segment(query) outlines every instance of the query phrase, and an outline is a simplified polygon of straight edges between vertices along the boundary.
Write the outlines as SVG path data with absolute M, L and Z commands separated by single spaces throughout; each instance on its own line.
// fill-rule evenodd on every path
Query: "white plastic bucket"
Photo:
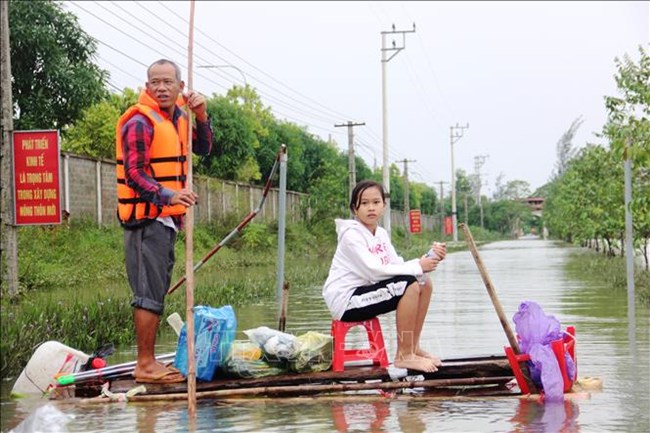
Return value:
M 16 395 L 35 394 L 42 394 L 47 392 L 56 385 L 56 376 L 63 374 L 70 374 L 78 371 L 82 365 L 88 361 L 90 355 L 84 353 L 56 341 L 48 341 L 41 344 L 35 351 L 27 364 L 14 384 L 12 390 L 12 394 Z

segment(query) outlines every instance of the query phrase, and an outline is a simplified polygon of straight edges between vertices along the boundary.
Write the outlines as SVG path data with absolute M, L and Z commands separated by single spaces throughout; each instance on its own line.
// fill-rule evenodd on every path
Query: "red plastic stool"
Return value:
M 568 377 L 565 355 L 567 352 L 574 362 L 577 376 L 577 361 L 575 355 L 575 326 L 568 326 L 565 335 L 560 339 L 551 342 L 551 347 L 557 360 L 563 380 L 563 390 L 565 393 L 571 390 L 574 381 Z M 523 394 L 529 394 L 530 391 L 520 367 L 519 362 L 530 361 L 530 355 L 526 354 L 516 355 L 510 346 L 504 348 L 511 367 L 518 385 Z
M 344 365 L 346 361 L 368 360 L 372 360 L 373 365 L 378 365 L 382 367 L 387 367 L 389 363 L 386 352 L 380 323 L 377 317 L 360 322 L 345 322 L 337 320 L 332 320 L 331 334 L 333 338 L 333 355 L 332 370 L 336 372 L 344 371 Z M 356 326 L 361 326 L 365 327 L 368 337 L 369 347 L 364 349 L 345 349 L 345 337 L 349 330 Z

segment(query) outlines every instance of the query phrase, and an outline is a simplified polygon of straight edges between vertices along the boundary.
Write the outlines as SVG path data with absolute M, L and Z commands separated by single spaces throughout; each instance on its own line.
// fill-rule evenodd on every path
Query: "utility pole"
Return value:
M 624 244 L 626 259 L 627 293 L 628 336 L 631 347 L 635 347 L 634 343 L 636 342 L 635 332 L 636 328 L 635 313 L 635 292 L 634 269 L 634 252 L 633 241 L 634 237 L 633 218 L 631 210 L 632 197 L 632 162 L 630 154 L 632 145 L 631 138 L 626 138 L 624 153 L 624 193 L 625 215 L 625 237 Z
M 450 182 L 438 181 L 433 183 L 436 184 L 436 183 L 440 185 L 440 199 L 439 197 L 440 205 L 440 212 L 441 234 L 441 239 L 443 239 L 445 235 L 444 224 L 444 220 L 445 216 L 444 213 L 443 188 L 443 184 L 447 184 Z
M 453 242 L 458 242 L 457 225 L 457 219 L 456 196 L 455 174 L 454 165 L 454 152 L 453 147 L 454 143 L 458 141 L 463 135 L 464 129 L 470 128 L 468 123 L 464 126 L 460 126 L 457 122 L 456 126 L 450 126 L 450 135 L 451 157 L 451 187 L 452 209 Z
M 386 75 L 386 66 L 389 61 L 405 48 L 406 33 L 415 33 L 415 24 L 414 22 L 412 30 L 396 30 L 393 23 L 391 31 L 381 31 L 381 54 L 382 76 L 382 129 L 383 151 L 382 181 L 386 192 L 388 196 L 386 199 L 386 207 L 383 219 L 383 226 L 390 237 L 391 231 L 390 200 L 390 178 L 388 148 L 387 106 Z M 395 40 L 392 41 L 392 47 L 386 48 L 386 35 L 394 35 L 397 34 L 402 34 L 402 44 L 397 46 Z M 387 54 L 390 52 L 392 53 L 388 58 Z
M 402 162 L 404 165 L 403 177 L 404 185 L 404 208 L 405 216 L 410 211 L 409 190 L 408 167 L 408 163 L 410 162 L 414 163 L 417 160 L 411 160 L 404 159 L 396 162 Z
M 480 191 L 481 191 L 482 182 L 481 177 L 480 170 L 489 155 L 478 155 L 474 157 L 476 185 L 475 184 L 476 192 L 477 202 L 479 206 L 480 214 L 480 223 L 482 230 L 484 227 L 484 219 L 481 195 Z
M 334 127 L 340 127 L 347 126 L 348 130 L 348 151 L 349 173 L 349 193 L 348 202 L 351 198 L 353 189 L 356 184 L 356 166 L 355 162 L 354 141 L 354 137 L 353 126 L 364 126 L 366 123 L 356 123 L 349 121 L 344 124 L 335 124 Z
M 409 214 L 410 210 L 409 191 L 408 166 L 408 162 L 417 162 L 414 160 L 409 160 L 405 159 L 395 162 L 402 162 L 404 165 L 403 177 L 404 187 L 404 202 L 403 206 L 404 212 L 404 219 L 405 223 L 408 222 Z M 410 230 L 407 228 L 406 233 L 407 238 L 410 242 Z
M 6 282 L 9 296 L 13 297 L 18 291 L 17 228 L 14 223 L 13 180 L 12 158 L 13 152 L 12 134 L 13 128 L 13 112 L 10 51 L 10 37 L 8 17 L 8 2 L 2 0 L 0 4 L 1 36 L 0 51 L 1 87 L 2 91 L 1 98 L 2 112 L 1 116 L 2 134 L 1 165 L 1 206 L 0 221 L 1 243 L 0 276 Z

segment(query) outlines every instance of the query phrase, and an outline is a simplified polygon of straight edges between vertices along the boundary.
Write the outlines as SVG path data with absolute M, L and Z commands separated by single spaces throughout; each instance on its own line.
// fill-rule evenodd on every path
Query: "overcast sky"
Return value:
M 584 119 L 573 142 L 577 146 L 602 141 L 597 136 L 606 120 L 604 96 L 617 96 L 614 59 L 628 54 L 638 62 L 638 45 L 648 48 L 650 13 L 649 2 L 566 2 L 352 2 L 254 2 L 196 1 L 193 87 L 206 95 L 223 94 L 233 85 L 245 81 L 257 90 L 266 106 L 271 106 L 277 118 L 303 125 L 323 139 L 334 138 L 342 150 L 347 150 L 347 129 L 333 126 L 350 121 L 366 123 L 355 128 L 355 150 L 371 167 L 383 165 L 381 31 L 417 29 L 404 35 L 406 47 L 386 64 L 389 163 L 397 163 L 401 173 L 407 158 L 409 179 L 439 188 L 438 181 L 451 181 L 450 126 L 470 124 L 454 147 L 455 168 L 474 174 L 476 161 L 485 156 L 481 170 L 483 194 L 492 195 L 496 178 L 502 173 L 504 181 L 521 180 L 529 182 L 532 191 L 546 183 L 554 170 L 557 141 L 577 117 Z M 135 88 L 144 85 L 146 66 L 163 56 L 178 61 L 186 74 L 190 2 L 91 2 L 65 1 L 64 7 L 78 16 L 83 30 L 100 41 L 97 62 L 111 73 L 110 84 L 114 89 Z M 387 35 L 387 45 L 403 45 L 403 35 Z M 199 65 L 228 65 L 233 66 L 200 70 Z

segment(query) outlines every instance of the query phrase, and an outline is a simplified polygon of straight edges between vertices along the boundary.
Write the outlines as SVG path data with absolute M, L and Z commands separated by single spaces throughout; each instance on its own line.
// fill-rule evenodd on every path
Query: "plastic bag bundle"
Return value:
M 560 323 L 554 316 L 545 314 L 540 306 L 532 301 L 525 301 L 520 304 L 518 311 L 514 314 L 513 319 L 518 337 L 521 351 L 530 355 L 531 360 L 529 364 L 531 378 L 536 385 L 544 390 L 546 401 L 561 401 L 563 397 L 563 379 L 557 359 L 550 345 L 553 340 L 563 339 Z M 575 380 L 576 372 L 574 360 L 566 353 L 565 358 L 568 376 L 571 380 Z
M 272 329 L 265 326 L 243 331 L 248 336 L 251 342 L 259 346 L 266 354 L 285 360 L 289 360 L 293 357 L 299 346 L 299 342 L 295 336 Z
M 282 371 L 289 370 L 299 373 L 325 371 L 331 367 L 332 359 L 332 336 L 310 331 L 297 337 L 263 326 L 244 331 L 249 338 L 251 343 L 262 349 L 263 353 L 263 360 L 271 367 Z
M 287 370 L 277 365 L 272 365 L 265 361 L 262 349 L 256 344 L 249 341 L 234 341 L 231 347 L 231 350 L 222 367 L 224 374 L 229 377 L 242 378 L 257 378 L 282 374 Z
M 312 331 L 308 332 L 297 337 L 298 345 L 298 349 L 290 361 L 289 366 L 291 370 L 298 373 L 311 372 L 317 372 L 329 370 L 332 363 L 332 336 Z
M 234 338 L 237 326 L 236 318 L 233 309 L 229 304 L 220 308 L 216 308 L 208 306 L 195 306 L 193 310 L 194 318 L 194 332 L 196 368 L 196 376 L 197 380 L 209 381 L 213 379 L 216 371 L 224 362 Z M 174 365 L 186 377 L 188 372 L 187 357 L 187 336 L 186 325 L 183 325 L 178 341 Z

